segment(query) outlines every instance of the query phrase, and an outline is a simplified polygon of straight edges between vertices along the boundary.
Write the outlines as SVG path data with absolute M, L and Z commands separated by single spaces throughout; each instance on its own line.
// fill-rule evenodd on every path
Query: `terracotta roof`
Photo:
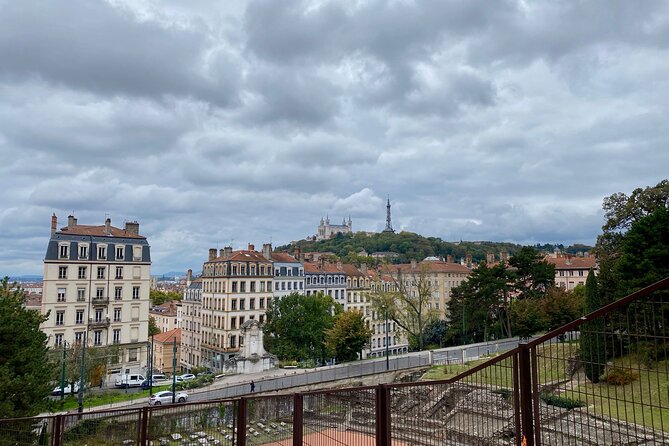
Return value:
M 320 267 L 320 262 L 304 262 L 305 273 L 338 273 L 343 274 L 345 271 L 338 269 L 336 265 L 329 262 L 323 262 L 323 268 Z
M 351 264 L 342 264 L 342 269 L 347 276 L 356 276 L 365 277 L 365 273 L 364 275 L 358 268 Z
M 140 235 L 127 232 L 126 230 L 110 226 L 110 230 L 111 234 L 107 234 L 105 225 L 94 226 L 92 225 L 75 225 L 73 226 L 67 226 L 62 228 L 58 233 L 70 235 L 83 235 L 87 236 L 110 237 L 129 238 L 144 239 L 147 237 Z
M 276 262 L 289 263 L 299 263 L 299 261 L 294 257 L 287 253 L 283 252 L 273 252 L 272 255 L 272 261 Z
M 227 256 L 217 257 L 216 259 L 206 262 L 209 263 L 217 262 L 234 261 L 249 261 L 265 263 L 270 263 L 270 261 L 263 256 L 261 252 L 256 251 L 242 250 L 234 251 L 229 255 Z
M 158 334 L 153 337 L 154 342 L 159 342 L 164 343 L 168 342 L 172 342 L 176 336 L 177 345 L 179 345 L 181 340 L 181 328 L 176 328 L 166 332 L 162 332 Z
M 462 273 L 467 274 L 471 273 L 471 269 L 458 263 L 452 263 L 441 261 L 424 261 L 417 263 L 415 267 L 410 264 L 387 265 L 384 269 L 384 271 L 392 273 L 400 269 L 403 273 L 419 272 L 425 264 L 427 267 L 426 271 L 430 273 L 438 272 L 447 273 Z
M 176 316 L 177 312 L 176 306 L 177 302 L 171 301 L 160 305 L 152 307 L 149 312 L 151 313 L 158 314 L 165 316 Z
M 556 269 L 588 269 L 596 267 L 596 259 L 594 256 L 582 257 L 567 257 L 563 256 L 555 258 L 550 255 L 545 257 L 546 261 L 554 265 Z

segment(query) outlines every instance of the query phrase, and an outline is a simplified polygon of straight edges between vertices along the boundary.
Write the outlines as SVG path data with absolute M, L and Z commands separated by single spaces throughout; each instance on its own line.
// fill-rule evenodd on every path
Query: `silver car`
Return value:
M 157 406 L 163 404 L 172 404 L 173 391 L 160 391 L 150 396 L 149 401 L 149 405 Z M 174 401 L 180 403 L 186 402 L 188 399 L 188 394 L 184 392 L 179 392 L 175 394 Z

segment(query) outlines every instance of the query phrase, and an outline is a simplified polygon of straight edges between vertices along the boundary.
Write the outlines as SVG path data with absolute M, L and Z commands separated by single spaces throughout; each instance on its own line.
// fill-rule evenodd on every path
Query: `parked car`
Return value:
M 186 381 L 195 379 L 197 377 L 193 374 L 183 374 L 177 377 L 177 379 L 178 381 L 180 377 L 182 381 Z
M 163 404 L 172 404 L 172 399 L 173 393 L 170 391 L 160 391 L 150 396 L 149 401 L 149 405 L 157 406 Z M 188 401 L 188 394 L 184 392 L 177 392 L 174 398 L 175 402 L 182 403 Z
M 141 386 L 146 379 L 143 375 L 139 374 L 121 374 L 115 381 L 115 386 L 120 388 L 137 387 Z
M 65 385 L 63 393 L 65 395 L 78 393 L 79 389 L 79 384 L 77 383 L 72 384 L 74 385 Z M 61 394 L 61 389 L 60 385 L 56 387 L 52 391 L 51 395 L 56 396 L 60 396 Z
M 153 386 L 163 385 L 168 384 L 173 381 L 163 374 L 153 374 L 152 378 L 148 378 L 142 382 L 141 387 L 145 389 L 150 387 L 152 381 Z

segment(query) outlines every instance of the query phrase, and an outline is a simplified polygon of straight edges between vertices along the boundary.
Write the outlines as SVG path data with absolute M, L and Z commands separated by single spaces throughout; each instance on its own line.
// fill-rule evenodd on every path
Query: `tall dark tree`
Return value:
M 513 285 L 519 299 L 534 299 L 543 297 L 548 290 L 554 286 L 555 274 L 555 269 L 553 265 L 545 261 L 542 254 L 531 246 L 525 246 L 515 255 L 508 261 L 511 268 L 511 277 L 513 281 Z
M 605 324 L 604 319 L 600 317 L 586 323 L 581 326 L 580 340 L 580 355 L 587 378 L 594 383 L 598 383 L 606 365 L 606 349 Z M 597 280 L 592 269 L 587 276 L 585 290 L 585 312 L 588 314 L 599 309 L 602 305 L 602 301 L 598 291 L 598 287 Z
M 326 344 L 328 351 L 332 353 L 339 362 L 350 361 L 357 359 L 358 355 L 369 342 L 372 332 L 366 325 L 362 313 L 355 311 L 346 311 L 337 315 L 333 327 L 330 329 L 326 330 Z
M 305 359 L 324 360 L 328 357 L 328 353 L 325 342 L 326 338 L 326 331 L 332 327 L 336 316 L 341 310 L 341 306 L 330 297 L 320 293 L 306 296 L 293 293 L 280 299 L 273 300 L 266 314 L 266 322 L 264 326 L 264 345 L 268 351 L 277 355 L 280 359 L 295 360 Z
M 47 397 L 52 389 L 52 366 L 48 360 L 47 336 L 40 330 L 40 325 L 48 316 L 42 316 L 38 311 L 25 309 L 25 293 L 15 284 L 10 284 L 6 276 L 0 283 L 0 418 L 22 417 L 35 415 L 47 407 Z

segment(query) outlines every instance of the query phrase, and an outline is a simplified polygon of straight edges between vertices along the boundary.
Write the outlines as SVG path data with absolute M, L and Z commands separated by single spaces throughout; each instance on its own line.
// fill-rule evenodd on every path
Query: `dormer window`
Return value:
M 106 246 L 98 246 L 97 254 L 97 258 L 100 260 L 102 260 L 106 259 Z
M 60 244 L 59 247 L 59 258 L 62 259 L 67 259 L 69 256 L 69 244 Z
M 116 260 L 123 260 L 124 258 L 124 252 L 125 250 L 123 246 L 117 246 L 116 249 Z
M 79 245 L 79 251 L 78 255 L 79 259 L 86 259 L 88 256 L 88 245 Z

